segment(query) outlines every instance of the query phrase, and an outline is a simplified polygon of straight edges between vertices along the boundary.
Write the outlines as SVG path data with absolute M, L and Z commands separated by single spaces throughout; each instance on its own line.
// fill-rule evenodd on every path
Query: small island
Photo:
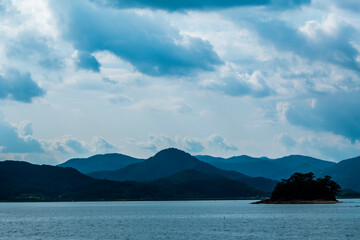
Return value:
M 300 173 L 296 173 L 292 175 L 289 179 L 284 179 L 279 183 L 278 183 L 273 191 L 270 199 L 266 199 L 253 203 L 256 204 L 318 204 L 336 203 L 340 202 L 336 200 L 336 196 L 340 191 L 340 186 L 336 182 L 332 181 L 330 176 L 326 176 L 322 178 L 315 179 L 314 174 L 311 172 L 304 174 Z

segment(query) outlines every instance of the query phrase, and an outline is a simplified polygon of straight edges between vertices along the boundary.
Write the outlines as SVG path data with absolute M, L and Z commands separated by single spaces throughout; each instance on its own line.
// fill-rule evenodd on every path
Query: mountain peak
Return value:
M 175 148 L 166 148 L 168 149 L 164 149 L 155 154 L 154 157 L 158 157 L 165 156 L 167 157 L 176 155 L 177 156 L 181 155 L 182 156 L 187 156 L 187 157 L 191 156 L 190 154 L 182 150 Z

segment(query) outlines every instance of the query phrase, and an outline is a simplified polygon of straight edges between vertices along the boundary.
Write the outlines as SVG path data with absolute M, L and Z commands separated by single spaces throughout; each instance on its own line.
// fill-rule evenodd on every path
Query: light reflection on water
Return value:
M 274 239 L 360 239 L 360 199 L 348 199 L 339 204 L 295 205 L 252 205 L 250 201 L 184 201 L 162 202 L 78 202 L 56 203 L 0 203 L 0 240 L 33 239 L 41 239 L 48 240 L 53 239 L 78 240 L 99 239 L 103 240 L 120 239 Z

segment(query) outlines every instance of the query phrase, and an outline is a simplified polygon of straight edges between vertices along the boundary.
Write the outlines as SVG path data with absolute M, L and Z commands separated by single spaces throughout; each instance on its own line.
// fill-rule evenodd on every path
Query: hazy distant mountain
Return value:
M 358 191 L 360 191 L 360 156 L 357 157 L 341 161 L 335 165 L 328 168 L 327 168 L 321 172 L 323 176 L 328 175 L 332 177 L 334 181 L 335 181 L 344 189 L 350 189 Z
M 81 172 L 86 174 L 92 172 L 99 171 L 103 171 L 116 170 L 122 168 L 131 164 L 141 162 L 145 160 L 131 157 L 126 155 L 115 153 L 111 154 L 102 154 L 92 156 L 88 158 L 77 158 L 71 159 L 57 166 L 64 167 L 71 167 L 76 169 Z
M 318 159 L 312 157 L 299 155 L 291 155 L 289 156 L 288 156 L 272 160 L 272 162 L 274 162 L 279 165 L 281 165 L 290 169 L 296 170 L 299 172 L 303 172 L 305 173 L 310 172 L 314 172 L 336 165 L 336 164 L 337 163 Z
M 270 191 L 274 188 L 276 181 L 274 181 L 260 177 L 258 178 L 252 178 L 250 177 L 235 171 L 230 171 L 222 170 L 200 160 L 183 151 L 173 148 L 172 148 L 161 151 L 152 157 L 140 163 L 133 164 L 121 169 L 114 171 L 103 171 L 91 173 L 88 175 L 95 178 L 122 181 L 128 180 L 133 181 L 147 181 L 167 177 L 178 172 L 190 169 L 196 170 L 204 173 L 217 175 L 225 177 L 229 179 L 240 180 L 245 183 L 263 190 Z
M 298 155 L 293 155 L 277 159 L 259 158 L 250 157 L 245 155 L 228 158 L 223 158 L 207 156 L 201 155 L 203 156 L 195 156 L 200 160 L 204 161 L 217 167 L 226 170 L 234 170 L 253 177 L 261 176 L 267 178 L 278 180 L 290 177 L 293 173 L 298 172 L 302 173 L 313 172 L 317 173 L 326 168 L 335 165 L 335 162 L 326 161 L 310 157 Z

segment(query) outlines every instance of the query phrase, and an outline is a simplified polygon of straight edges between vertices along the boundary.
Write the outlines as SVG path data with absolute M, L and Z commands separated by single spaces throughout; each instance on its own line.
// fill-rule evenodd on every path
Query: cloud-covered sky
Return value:
M 336 161 L 360 155 L 360 31 L 359 2 L 352 0 L 256 0 L 194 0 L 190 1 L 96 0 L 59 1 L 51 0 L 2 0 L 0 4 L 0 160 L 9 159 L 27 160 L 36 163 L 59 163 L 73 157 L 85 157 L 98 153 L 119 152 L 137 157 L 147 157 L 164 148 L 177 147 L 194 154 L 209 154 L 225 157 L 245 154 L 253 156 L 278 157 L 291 154 L 301 154 Z

